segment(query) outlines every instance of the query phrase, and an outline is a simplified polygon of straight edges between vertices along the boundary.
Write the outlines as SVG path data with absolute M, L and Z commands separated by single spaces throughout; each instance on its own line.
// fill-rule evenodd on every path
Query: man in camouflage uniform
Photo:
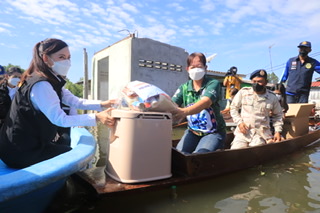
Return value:
M 267 74 L 265 70 L 260 69 L 253 72 L 250 77 L 252 81 L 252 87 L 244 87 L 237 93 L 232 102 L 231 107 L 231 115 L 234 122 L 238 125 L 234 133 L 235 137 L 230 148 L 234 149 L 260 145 L 267 143 L 276 142 L 281 140 L 282 124 L 283 126 L 282 115 L 282 109 L 278 100 L 274 93 L 273 93 L 266 88 L 267 82 Z M 271 112 L 273 117 L 273 125 L 275 129 L 275 135 L 273 136 L 270 130 L 270 119 L 269 119 Z

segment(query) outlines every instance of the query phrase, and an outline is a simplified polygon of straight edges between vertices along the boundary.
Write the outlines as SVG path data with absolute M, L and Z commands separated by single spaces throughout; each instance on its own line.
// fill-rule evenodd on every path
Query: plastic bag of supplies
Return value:
M 174 112 L 177 108 L 177 106 L 165 92 L 159 88 L 151 84 L 139 81 L 132 81 L 125 86 L 121 92 L 121 96 L 119 100 L 119 103 L 117 108 L 122 109 L 141 111 L 166 112 L 170 112 L 170 113 Z

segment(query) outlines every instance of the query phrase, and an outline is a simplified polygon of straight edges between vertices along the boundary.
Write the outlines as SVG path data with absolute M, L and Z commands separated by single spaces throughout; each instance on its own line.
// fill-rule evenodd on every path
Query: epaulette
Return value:
M 253 87 L 243 87 L 240 89 L 245 90 L 249 90 Z
M 268 88 L 267 90 L 269 94 L 273 94 L 275 97 L 276 95 L 274 92 L 274 91 L 269 90 Z

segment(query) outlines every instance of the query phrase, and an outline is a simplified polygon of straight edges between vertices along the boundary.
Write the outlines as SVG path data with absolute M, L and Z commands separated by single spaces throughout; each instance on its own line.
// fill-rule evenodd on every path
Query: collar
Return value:
M 190 91 L 194 91 L 193 84 L 193 80 L 189 80 L 187 83 L 187 90 Z M 207 84 L 206 83 L 210 80 L 207 76 L 206 74 L 203 79 L 202 84 L 200 90 L 201 90 L 205 87 L 203 86 Z
M 311 59 L 308 55 L 305 59 L 305 62 L 310 62 Z M 294 60 L 296 61 L 300 61 L 299 54 L 297 57 L 296 56 Z

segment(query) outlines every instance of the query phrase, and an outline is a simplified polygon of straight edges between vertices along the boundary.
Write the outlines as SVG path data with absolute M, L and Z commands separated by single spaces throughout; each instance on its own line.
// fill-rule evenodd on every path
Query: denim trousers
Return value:
M 303 93 L 302 94 L 290 95 L 287 94 L 286 96 L 287 98 L 287 103 L 308 103 L 308 100 L 309 94 Z
M 188 129 L 187 129 L 179 142 L 176 148 L 180 151 L 185 154 L 198 153 L 202 153 L 214 151 L 218 149 L 223 149 L 224 147 L 224 142 L 226 137 L 226 133 L 212 133 L 207 135 L 201 136 L 196 135 L 193 133 Z

